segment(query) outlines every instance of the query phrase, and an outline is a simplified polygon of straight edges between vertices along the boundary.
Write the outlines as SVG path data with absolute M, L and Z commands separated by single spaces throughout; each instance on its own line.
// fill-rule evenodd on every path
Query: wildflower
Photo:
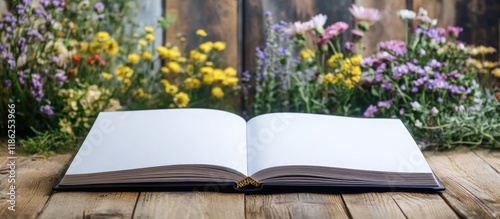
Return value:
M 156 47 L 158 48 L 156 49 L 158 53 L 161 58 L 168 58 L 169 54 L 169 49 L 163 46 L 158 46 L 160 47 Z
M 129 78 L 133 75 L 134 71 L 134 70 L 127 66 L 123 65 L 119 65 L 116 70 L 115 73 L 116 76 L 119 81 L 126 79 L 124 78 Z
M 203 83 L 207 84 L 208 85 L 212 84 L 214 81 L 214 79 L 213 74 L 206 74 L 208 75 L 204 75 L 203 78 Z
M 185 57 L 180 57 L 180 59 L 179 57 L 177 61 L 180 63 L 184 63 L 188 61 L 187 60 Z
M 201 83 L 198 79 L 194 78 L 189 77 L 191 78 L 186 78 L 184 82 L 184 85 L 186 89 L 195 89 L 199 88 Z
M 206 31 L 202 29 L 198 29 L 196 32 L 197 35 L 201 37 L 206 37 L 207 35 Z
M 213 72 L 213 68 L 211 67 L 205 66 L 207 67 L 201 67 L 200 69 L 200 73 L 204 75 L 211 74 Z
M 463 30 L 463 28 L 461 27 L 454 26 L 450 26 L 446 29 L 448 30 L 448 34 L 454 38 L 457 38 L 459 35 Z
M 132 64 L 136 64 L 139 63 L 140 59 L 140 56 L 139 55 L 135 53 L 132 53 L 128 55 L 127 58 L 128 62 Z
M 399 17 L 403 20 L 412 20 L 416 18 L 416 12 L 415 12 L 411 10 L 403 9 L 398 12 Z
M 347 23 L 343 22 L 337 22 L 332 25 L 326 28 L 322 35 L 318 40 L 317 43 L 322 45 L 327 43 L 334 37 L 340 34 L 341 34 L 347 30 L 349 26 Z
M 143 89 L 141 88 L 139 88 L 134 91 L 134 96 L 137 97 L 141 97 L 145 96 L 145 93 Z
M 147 61 L 148 61 L 152 60 L 153 56 L 153 55 L 152 53 L 148 51 L 144 51 L 142 54 L 143 59 Z
M 146 34 L 145 39 L 148 41 L 153 41 L 155 38 L 156 37 L 152 34 Z
M 187 107 L 189 103 L 190 99 L 188 95 L 189 94 L 183 93 L 185 92 L 180 92 L 174 96 L 174 101 L 177 106 L 183 108 L 183 107 Z
M 300 51 L 300 54 L 303 60 L 309 60 L 315 56 L 314 51 L 311 50 L 307 48 L 305 48 Z
M 213 76 L 215 81 L 219 82 L 223 82 L 225 80 L 226 76 L 224 73 L 224 71 L 220 69 L 214 69 Z
M 226 44 L 224 42 L 218 41 L 214 43 L 213 48 L 217 51 L 222 51 L 226 48 Z
M 349 51 L 353 51 L 354 47 L 354 44 L 351 42 L 346 42 L 344 45 L 345 50 L 351 52 Z
M 337 53 L 333 54 L 327 61 L 327 65 L 330 67 L 334 67 L 335 69 L 338 65 L 339 59 L 340 61 L 343 57 L 343 54 L 341 53 Z
M 198 54 L 197 58 L 196 56 L 196 60 L 198 63 L 202 63 L 206 61 L 207 59 L 207 55 L 205 54 Z
M 40 111 L 45 114 L 49 116 L 53 115 L 54 114 L 53 107 L 52 107 L 49 105 L 44 105 L 40 107 Z
M 101 75 L 102 78 L 106 80 L 108 80 L 112 79 L 113 75 L 109 73 L 105 72 L 102 72 Z
M 109 33 L 104 31 L 101 31 L 97 33 L 96 36 L 96 40 L 100 42 L 105 42 L 109 40 L 110 38 L 110 37 Z
M 224 84 L 222 85 L 229 86 L 236 86 L 238 83 L 239 79 L 236 77 L 226 77 L 222 83 Z
M 223 90 L 219 87 L 213 87 L 211 91 L 212 96 L 219 99 L 223 97 L 224 95 L 224 94 Z
M 213 63 L 209 61 L 204 64 L 207 66 L 213 66 Z
M 105 7 L 103 3 L 101 2 L 97 2 L 94 6 L 94 10 L 98 13 L 102 13 L 103 12 Z
M 138 44 L 143 47 L 147 46 L 147 41 L 142 39 L 138 41 Z
M 430 110 L 430 114 L 433 116 L 437 115 L 439 111 L 436 107 L 434 107 Z
M 353 29 L 351 32 L 354 38 L 357 39 L 361 39 L 364 35 L 365 34 L 361 31 L 356 29 Z
M 416 120 L 415 123 L 415 127 L 418 127 L 419 128 L 423 126 L 422 122 L 420 120 Z
M 113 57 L 114 56 L 119 52 L 119 46 L 117 41 L 113 39 L 108 41 L 107 41 L 105 45 L 105 50 L 108 55 Z
M 500 68 L 495 68 L 492 72 L 492 74 L 496 77 L 500 78 Z
M 176 62 L 170 61 L 172 62 L 168 62 L 167 65 L 168 68 L 170 72 L 177 73 L 179 73 L 181 69 L 181 66 Z
M 352 65 L 356 66 L 360 66 L 363 59 L 361 55 L 353 55 L 350 59 L 350 63 L 351 61 Z
M 153 33 L 154 30 L 153 27 L 149 26 L 145 26 L 144 29 L 147 34 L 149 34 Z
M 365 110 L 364 114 L 363 112 L 364 117 L 374 117 L 374 116 L 378 111 L 378 110 L 377 106 L 371 105 Z
M 169 68 L 167 67 L 161 67 L 160 71 L 163 73 L 165 73 L 165 74 L 170 72 Z
M 398 57 L 404 56 L 407 52 L 406 46 L 405 42 L 404 42 L 400 40 L 390 40 L 392 41 L 380 42 L 378 46 L 379 50 L 381 50 L 389 52 L 394 55 Z
M 421 107 L 420 103 L 419 103 L 416 101 L 412 102 L 409 103 L 413 110 L 419 110 Z
M 202 44 L 199 47 L 199 48 L 202 52 L 207 53 L 211 51 L 213 47 L 213 43 L 211 42 L 206 42 Z
M 233 77 L 237 75 L 237 73 L 236 69 L 235 69 L 231 67 L 227 67 L 224 71 L 225 75 L 229 77 Z
M 165 88 L 165 92 L 169 94 L 176 94 L 178 91 L 178 87 L 174 85 L 167 85 Z
M 354 4 L 349 8 L 349 9 L 351 13 L 354 17 L 355 19 L 358 23 L 358 27 L 363 31 L 367 31 L 371 25 L 372 25 L 381 19 L 381 16 L 378 10 L 373 8 L 366 8 L 362 6 L 358 6 Z
M 285 33 L 292 36 L 295 35 L 299 35 L 303 34 L 312 29 L 312 27 L 310 23 L 308 22 L 303 23 L 299 21 L 296 21 L 283 29 L 284 33 Z
M 323 74 L 322 81 L 323 83 L 328 84 L 334 84 L 339 80 L 335 81 L 335 77 L 332 73 L 328 73 L 324 75 Z
M 81 52 L 85 52 L 87 51 L 89 47 L 89 43 L 85 42 L 80 42 L 78 45 L 78 50 Z
M 393 100 L 390 100 L 386 101 L 379 101 L 377 104 L 378 107 L 380 108 L 384 108 L 388 109 L 392 106 L 393 102 Z
M 165 87 L 166 87 L 171 84 L 169 82 L 167 79 L 161 79 L 160 83 Z
M 315 15 L 310 21 L 307 21 L 310 23 L 311 29 L 315 29 L 322 32 L 324 24 L 326 23 L 327 17 L 326 15 L 322 14 L 317 14 L 319 15 Z
M 180 53 L 178 49 L 177 48 L 173 48 L 169 50 L 168 49 L 167 55 L 166 53 L 167 58 L 171 59 L 175 59 L 179 57 L 180 55 Z

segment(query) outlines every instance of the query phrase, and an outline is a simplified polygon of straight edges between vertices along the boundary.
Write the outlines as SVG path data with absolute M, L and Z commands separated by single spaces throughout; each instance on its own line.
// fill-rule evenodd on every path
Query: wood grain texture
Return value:
M 7 167 L 5 159 L 1 163 L 2 165 L 0 187 L 4 191 L 1 195 L 0 210 L 0 215 L 4 215 L 4 218 L 35 218 L 43 209 L 52 192 L 52 188 L 58 179 L 60 174 L 65 168 L 71 157 L 72 156 L 68 154 L 46 157 L 19 157 L 16 161 L 16 179 L 15 183 L 16 189 L 16 211 L 14 212 L 7 209 L 8 205 L 6 191 L 9 185 L 7 179 L 8 171 L 3 167 Z
M 417 219 L 424 218 L 458 218 L 454 211 L 446 203 L 439 194 L 408 193 L 394 193 L 390 195 L 402 211 L 406 218 L 413 218 Z
M 337 21 L 343 21 L 347 23 L 351 23 L 351 17 L 349 11 L 347 10 L 351 3 L 351 0 L 339 0 L 335 1 L 321 0 L 251 0 L 247 1 L 243 1 L 244 5 L 243 24 L 243 38 L 244 42 L 243 49 L 244 49 L 243 56 L 244 61 L 243 66 L 244 70 L 254 71 L 255 67 L 255 48 L 264 45 L 265 39 L 265 12 L 271 12 L 274 22 L 285 21 L 290 22 L 299 21 L 307 21 L 313 16 L 321 13 L 327 15 L 328 19 L 325 25 L 329 25 Z
M 478 150 L 474 151 L 474 153 L 480 157 L 488 164 L 493 168 L 499 173 L 500 173 L 500 151 L 479 150 Z
M 500 189 L 497 188 L 500 184 L 500 174 L 483 160 L 473 152 L 467 149 L 457 149 L 451 152 L 435 153 L 429 152 L 425 153 L 428 162 L 443 183 L 446 187 L 446 191 L 441 195 L 460 217 L 471 218 L 496 218 L 500 217 Z
M 343 199 L 352 218 L 405 218 L 405 216 L 397 204 L 392 198 L 390 193 L 363 193 L 359 194 L 342 194 Z
M 244 209 L 245 203 L 243 194 L 229 194 L 209 192 L 175 192 L 171 193 L 167 192 L 146 192 L 140 194 L 133 218 L 141 219 L 150 218 L 245 218 Z
M 187 40 L 187 48 L 192 49 L 196 49 L 200 42 L 209 41 L 223 41 L 227 44 L 224 56 L 222 60 L 227 65 L 237 68 L 239 65 L 239 57 L 238 20 L 238 8 L 239 0 L 165 0 L 165 4 L 167 13 L 175 13 L 175 22 L 167 31 L 167 42 L 177 45 L 181 44 L 177 38 L 178 34 L 182 34 L 186 36 Z M 203 29 L 207 31 L 208 36 L 200 41 L 195 31 L 199 29 Z
M 379 10 L 381 14 L 381 20 L 372 26 L 366 34 L 365 40 L 366 44 L 365 55 L 373 54 L 377 48 L 377 44 L 382 41 L 393 40 L 399 39 L 400 40 L 405 40 L 405 31 L 407 27 L 399 18 L 397 14 L 399 10 L 408 8 L 405 0 L 386 0 L 382 1 L 378 0 L 355 0 L 355 3 L 361 6 L 375 8 Z
M 248 195 L 245 197 L 246 207 L 246 217 L 249 218 L 349 218 L 344 204 L 340 195 L 317 194 L 299 193 L 295 194 L 258 195 Z
M 89 192 L 59 192 L 53 194 L 50 199 L 45 208 L 39 217 L 40 219 L 67 218 L 83 218 L 87 219 L 94 218 L 131 218 L 132 216 L 136 201 L 137 201 L 138 193 L 115 193 L 95 192 L 97 193 Z

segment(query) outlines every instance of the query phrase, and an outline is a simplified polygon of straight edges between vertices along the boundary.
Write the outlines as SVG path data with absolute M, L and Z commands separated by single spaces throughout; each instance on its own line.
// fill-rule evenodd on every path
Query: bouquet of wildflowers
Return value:
M 247 74 L 243 81 L 247 83 L 246 89 L 248 94 L 248 88 L 255 82 L 255 96 L 250 108 L 250 113 L 254 115 L 276 111 L 286 111 L 316 113 L 328 113 L 346 115 L 352 114 L 357 108 L 351 103 L 353 94 L 361 79 L 362 43 L 363 36 L 380 17 L 378 10 L 353 5 L 350 9 L 356 20 L 356 26 L 350 31 L 354 37 L 352 42 L 348 41 L 344 43 L 343 35 L 350 28 L 347 23 L 340 21 L 324 28 L 328 16 L 322 14 L 314 16 L 311 20 L 304 22 L 299 21 L 292 23 L 280 22 L 274 25 L 270 14 L 267 14 L 267 38 L 265 47 L 256 49 L 257 67 L 254 82 L 251 75 Z
M 400 17 L 406 22 L 410 20 L 420 20 L 420 25 L 413 31 L 411 39 L 406 41 L 394 40 L 378 43 L 378 52 L 374 55 L 363 59 L 362 64 L 364 70 L 362 83 L 365 88 L 364 92 L 366 103 L 363 115 L 367 117 L 397 117 L 402 119 L 413 132 L 415 136 L 421 140 L 423 146 L 452 147 L 456 145 L 467 145 L 491 147 L 500 147 L 500 133 L 498 117 L 500 111 L 499 104 L 489 93 L 478 85 L 476 71 L 471 62 L 471 58 L 479 52 L 466 47 L 464 43 L 456 39 L 463 28 L 450 26 L 447 29 L 436 27 L 437 20 L 429 18 L 425 9 L 420 9 L 418 13 L 407 10 L 400 11 Z M 485 54 L 493 49 L 481 49 L 480 53 Z

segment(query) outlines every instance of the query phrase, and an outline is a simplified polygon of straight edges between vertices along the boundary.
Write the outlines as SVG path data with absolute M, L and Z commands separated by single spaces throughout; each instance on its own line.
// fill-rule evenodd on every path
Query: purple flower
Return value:
M 419 51 L 419 53 L 421 56 L 426 55 L 426 51 L 422 48 L 420 48 Z
M 346 42 L 344 46 L 345 50 L 350 52 L 351 51 L 354 49 L 354 44 L 351 42 Z
M 390 81 L 386 80 L 382 83 L 381 87 L 386 90 L 392 90 L 392 83 L 391 85 Z
M 427 66 L 429 66 L 433 68 L 438 68 L 442 67 L 442 63 L 439 62 L 435 59 L 430 60 L 427 64 Z
M 404 84 L 400 86 L 400 88 L 403 92 L 404 91 L 406 90 L 406 86 Z
M 415 101 L 414 102 L 410 102 L 409 104 L 413 110 L 416 110 L 421 108 L 421 106 L 419 102 Z
M 66 82 L 68 78 L 65 73 L 61 70 L 57 69 L 56 72 L 55 77 L 57 81 L 57 86 L 60 87 L 65 83 L 63 82 Z
M 450 76 L 456 79 L 460 78 L 460 74 L 455 70 L 451 72 L 450 71 Z
M 60 60 L 58 56 L 53 56 L 51 59 L 52 62 L 55 63 L 59 63 Z
M 398 57 L 404 56 L 407 52 L 406 46 L 405 42 L 404 42 L 400 40 L 390 40 L 392 41 L 380 42 L 378 46 L 379 50 L 389 52 Z
M 363 117 L 374 117 L 374 114 L 378 112 L 378 110 L 377 106 L 371 105 L 365 110 L 365 111 L 363 115 L 365 116 Z
M 330 26 L 326 28 L 324 32 L 320 38 L 318 39 L 317 44 L 323 45 L 327 43 L 334 37 L 346 31 L 349 27 L 349 26 L 347 23 L 343 22 L 339 21 L 341 22 L 337 22 Z
M 436 107 L 434 107 L 430 110 L 430 114 L 433 116 L 437 115 L 439 111 Z
M 404 108 L 401 108 L 399 111 L 400 116 L 401 115 L 404 115 L 405 111 Z
M 442 101 L 444 100 L 440 97 L 436 100 L 440 103 L 444 102 Z
M 18 80 L 21 85 L 24 85 L 25 83 L 24 75 L 24 71 L 20 70 L 19 72 L 18 70 Z
M 352 29 L 354 30 L 351 30 L 352 36 L 356 39 L 361 39 L 364 35 L 365 34 L 361 31 L 356 29 Z
M 463 28 L 462 27 L 454 26 L 450 26 L 447 28 L 448 32 L 448 33 L 451 37 L 456 38 L 460 35 L 459 34 L 463 31 Z
M 397 66 L 395 67 L 394 72 L 392 76 L 392 78 L 397 79 L 398 79 L 404 75 L 405 74 L 409 73 L 409 67 L 407 65 L 403 64 L 399 66 Z
M 40 109 L 41 112 L 49 116 L 50 116 L 54 114 L 53 107 L 52 107 L 49 105 L 43 105 L 45 106 L 41 106 Z
M 387 101 L 379 101 L 377 105 L 380 108 L 384 108 L 388 109 L 392 106 L 393 102 L 393 100 L 389 100 Z
M 12 84 L 11 80 L 5 80 L 3 84 L 3 86 L 8 88 L 11 87 Z
M 14 69 L 16 66 L 16 61 L 15 61 L 13 56 L 10 54 L 9 55 L 8 54 L 6 58 L 7 60 L 8 65 L 9 63 L 9 68 L 12 69 Z
M 412 93 L 417 93 L 419 91 L 418 87 L 413 87 L 411 90 Z
M 105 7 L 103 3 L 101 2 L 97 2 L 94 6 L 94 10 L 98 13 L 102 13 L 103 12 Z
M 40 0 L 40 3 L 45 7 L 46 7 L 50 4 L 50 0 Z

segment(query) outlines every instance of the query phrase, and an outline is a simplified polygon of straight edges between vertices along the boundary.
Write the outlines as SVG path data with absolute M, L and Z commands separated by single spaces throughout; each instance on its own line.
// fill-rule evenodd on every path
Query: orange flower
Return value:
M 81 56 L 78 54 L 74 54 L 72 57 L 73 62 L 76 62 L 74 63 L 79 64 L 81 60 Z

